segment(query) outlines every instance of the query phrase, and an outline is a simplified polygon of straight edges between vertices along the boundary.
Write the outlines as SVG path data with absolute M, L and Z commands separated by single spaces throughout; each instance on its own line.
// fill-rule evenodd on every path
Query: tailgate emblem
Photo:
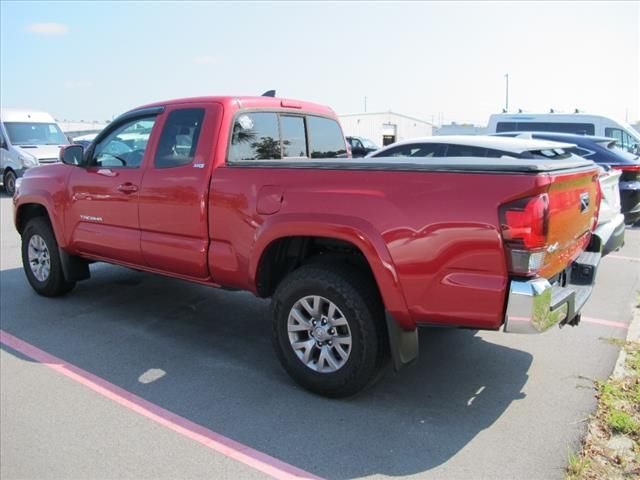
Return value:
M 582 213 L 588 210 L 590 202 L 590 197 L 588 192 L 582 192 L 580 196 L 580 212 Z

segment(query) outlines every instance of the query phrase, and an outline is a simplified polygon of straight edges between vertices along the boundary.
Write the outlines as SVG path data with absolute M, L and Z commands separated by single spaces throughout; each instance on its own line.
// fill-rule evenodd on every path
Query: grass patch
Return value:
M 591 462 L 589 459 L 585 458 L 573 453 L 569 453 L 568 458 L 568 464 L 567 471 L 566 480 L 578 480 L 582 479 Z
M 565 480 L 591 480 L 609 478 L 640 478 L 640 342 L 620 342 L 616 339 L 604 339 L 603 340 L 622 345 L 626 353 L 625 366 L 625 374 L 620 378 L 609 378 L 608 380 L 595 383 L 598 406 L 590 421 L 588 434 L 579 452 L 568 456 Z M 633 446 L 616 450 L 612 447 L 615 443 L 612 439 L 625 438 L 624 442 Z
M 637 436 L 640 431 L 640 424 L 634 420 L 632 416 L 621 410 L 613 410 L 606 418 L 606 423 L 611 430 L 615 433 L 619 433 Z

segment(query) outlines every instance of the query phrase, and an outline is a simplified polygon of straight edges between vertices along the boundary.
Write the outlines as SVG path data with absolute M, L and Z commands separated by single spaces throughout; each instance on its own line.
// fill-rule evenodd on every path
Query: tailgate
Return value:
M 549 202 L 549 211 L 547 231 L 547 246 L 543 266 L 539 272 L 542 277 L 549 278 L 562 271 L 572 262 L 576 259 L 587 246 L 590 239 L 590 234 L 596 223 L 600 199 L 600 191 L 598 181 L 598 173 L 595 169 L 584 172 L 551 175 L 551 181 L 548 192 Z

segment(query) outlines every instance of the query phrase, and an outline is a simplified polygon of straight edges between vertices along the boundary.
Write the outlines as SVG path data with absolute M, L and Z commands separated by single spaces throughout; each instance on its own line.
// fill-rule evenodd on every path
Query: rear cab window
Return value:
M 345 158 L 347 153 L 345 139 L 339 124 L 335 119 L 310 114 L 300 113 L 257 111 L 258 112 L 240 112 L 235 118 L 232 130 L 228 159 L 229 163 L 247 162 L 253 160 L 312 159 L 331 158 Z
M 346 157 L 346 144 L 340 127 L 337 121 L 323 117 L 311 115 L 307 117 L 307 121 L 311 147 L 310 158 L 342 158 Z

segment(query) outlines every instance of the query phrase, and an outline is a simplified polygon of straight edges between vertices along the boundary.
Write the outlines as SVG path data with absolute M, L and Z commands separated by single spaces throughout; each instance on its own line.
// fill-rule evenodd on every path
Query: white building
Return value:
M 384 146 L 402 140 L 419 137 L 431 136 L 433 131 L 433 127 L 431 123 L 426 121 L 389 111 L 389 112 L 338 115 L 344 131 L 345 136 L 355 136 L 367 138 L 377 144 Z
M 100 132 L 107 124 L 106 122 L 90 121 L 82 121 L 78 122 L 63 120 L 64 121 L 57 120 L 58 124 L 65 135 L 72 138 L 87 134 Z
M 473 125 L 474 124 L 460 124 L 453 122 L 450 124 L 442 125 L 438 128 L 434 130 L 434 135 L 438 136 L 443 135 L 482 135 L 486 133 L 486 127 Z

